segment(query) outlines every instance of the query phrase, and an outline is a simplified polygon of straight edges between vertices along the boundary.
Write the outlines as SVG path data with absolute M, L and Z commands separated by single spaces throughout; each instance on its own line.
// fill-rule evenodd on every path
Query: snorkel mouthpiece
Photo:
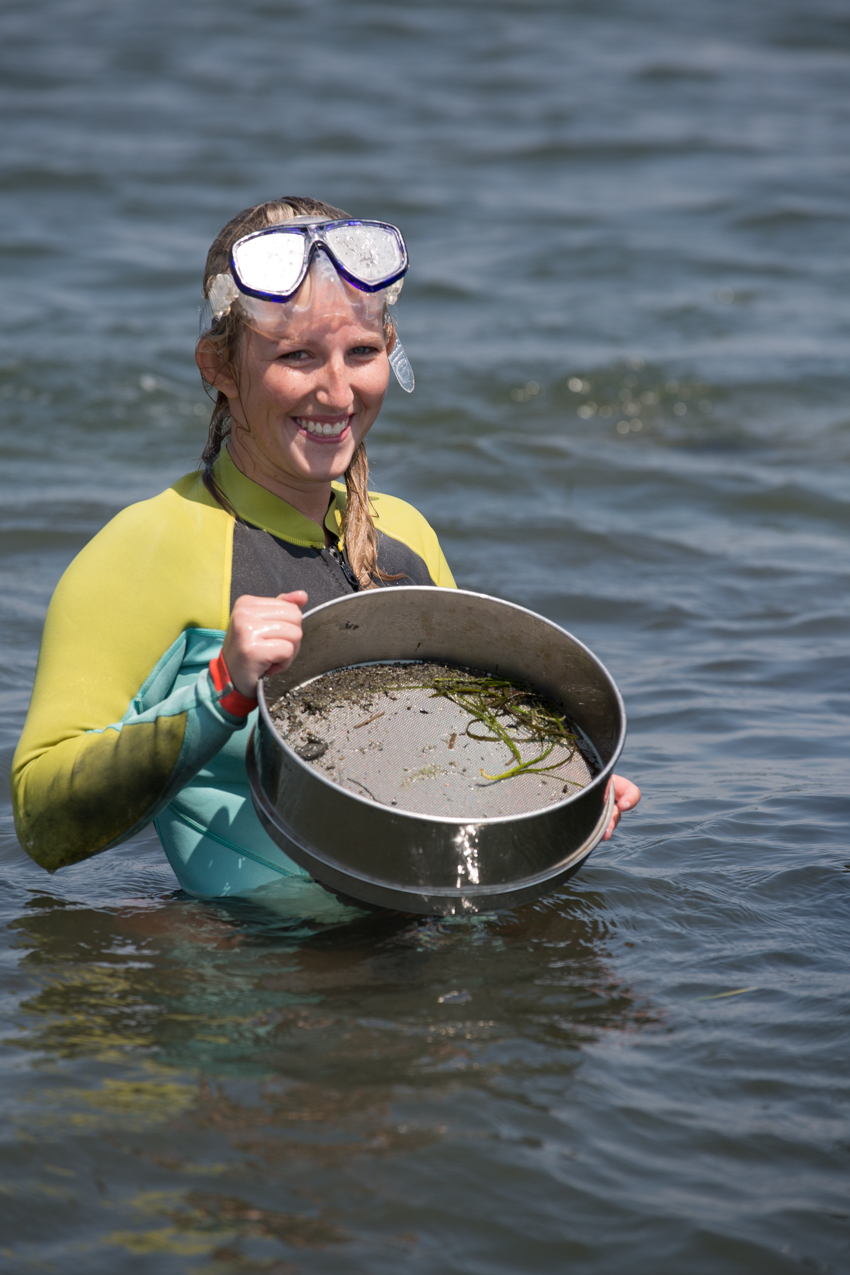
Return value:
M 401 389 L 409 394 L 415 389 L 415 378 L 409 360 L 398 336 L 397 326 L 395 340 L 393 347 L 388 356 L 391 368 Z

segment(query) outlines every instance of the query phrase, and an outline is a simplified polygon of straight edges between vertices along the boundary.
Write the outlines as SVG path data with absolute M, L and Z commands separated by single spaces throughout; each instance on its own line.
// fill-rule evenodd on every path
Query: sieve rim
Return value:
M 337 783 L 298 755 L 275 726 L 266 701 L 265 678 L 258 680 L 257 693 L 259 715 L 288 756 L 305 775 L 354 801 L 379 811 L 418 822 L 423 820 L 456 828 L 490 826 L 533 820 L 574 803 L 610 779 L 614 768 L 624 748 L 627 732 L 627 720 L 624 702 L 616 683 L 607 668 L 588 646 L 566 629 L 545 617 L 519 604 L 470 590 L 454 589 L 452 595 L 477 599 L 490 603 L 496 602 L 546 625 L 578 646 L 603 674 L 615 696 L 619 708 L 621 727 L 609 760 L 594 778 L 578 791 L 536 809 L 508 815 L 463 817 L 448 815 L 431 815 L 376 801 L 353 791 Z M 304 612 L 304 618 L 312 617 L 349 601 L 354 594 L 332 599 Z M 313 676 L 318 676 L 348 668 L 366 667 L 371 664 L 408 661 L 383 661 L 379 659 L 338 666 Z M 406 592 L 431 592 L 435 586 L 394 586 L 393 595 Z M 253 732 L 248 744 L 248 752 L 252 751 L 257 734 Z M 307 678 L 297 686 L 305 685 L 315 678 Z M 425 662 L 412 657 L 411 662 Z

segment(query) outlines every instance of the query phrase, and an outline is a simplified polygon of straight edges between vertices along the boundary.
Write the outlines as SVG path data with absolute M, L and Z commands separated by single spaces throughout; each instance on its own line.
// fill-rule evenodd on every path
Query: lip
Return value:
M 312 442 L 321 445 L 335 445 L 348 438 L 351 431 L 351 422 L 354 417 L 350 415 L 346 417 L 316 416 L 298 417 L 294 416 L 291 418 L 296 425 L 299 433 L 307 438 Z M 346 423 L 342 431 L 335 435 L 317 435 L 308 430 L 300 421 L 308 419 L 317 424 L 323 424 L 337 425 L 344 419 Z

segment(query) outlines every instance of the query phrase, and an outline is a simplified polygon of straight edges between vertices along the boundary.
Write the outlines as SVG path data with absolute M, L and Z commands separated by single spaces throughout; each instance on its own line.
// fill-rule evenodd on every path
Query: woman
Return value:
M 412 388 L 412 376 L 389 315 L 408 265 L 400 232 L 382 223 L 352 223 L 342 211 L 310 199 L 288 198 L 246 209 L 226 225 L 209 250 L 204 279 L 205 311 L 196 357 L 204 381 L 217 392 L 202 473 L 189 474 L 157 497 L 125 509 L 76 558 L 59 583 L 47 616 L 32 701 L 13 767 L 15 818 L 21 844 L 49 872 L 117 845 L 153 820 L 169 860 L 184 890 L 205 897 L 236 894 L 308 876 L 272 842 L 253 813 L 244 762 L 246 732 L 259 676 L 288 668 L 301 645 L 301 609 L 356 590 L 400 583 L 455 587 L 436 537 L 423 517 L 401 500 L 367 491 L 368 467 L 363 441 L 381 408 L 392 366 L 405 388 Z M 615 780 L 617 809 L 608 832 L 641 795 L 627 780 Z

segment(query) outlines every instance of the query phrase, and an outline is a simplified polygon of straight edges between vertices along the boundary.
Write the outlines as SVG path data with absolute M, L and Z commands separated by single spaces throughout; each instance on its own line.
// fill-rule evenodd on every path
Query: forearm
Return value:
M 179 688 L 154 707 L 100 730 L 81 732 L 28 759 L 16 760 L 13 783 L 16 828 L 22 845 L 34 860 L 51 872 L 119 844 L 151 821 L 221 748 L 233 732 L 245 725 L 245 705 L 234 701 L 227 685 L 218 689 L 207 669 L 192 684 Z

